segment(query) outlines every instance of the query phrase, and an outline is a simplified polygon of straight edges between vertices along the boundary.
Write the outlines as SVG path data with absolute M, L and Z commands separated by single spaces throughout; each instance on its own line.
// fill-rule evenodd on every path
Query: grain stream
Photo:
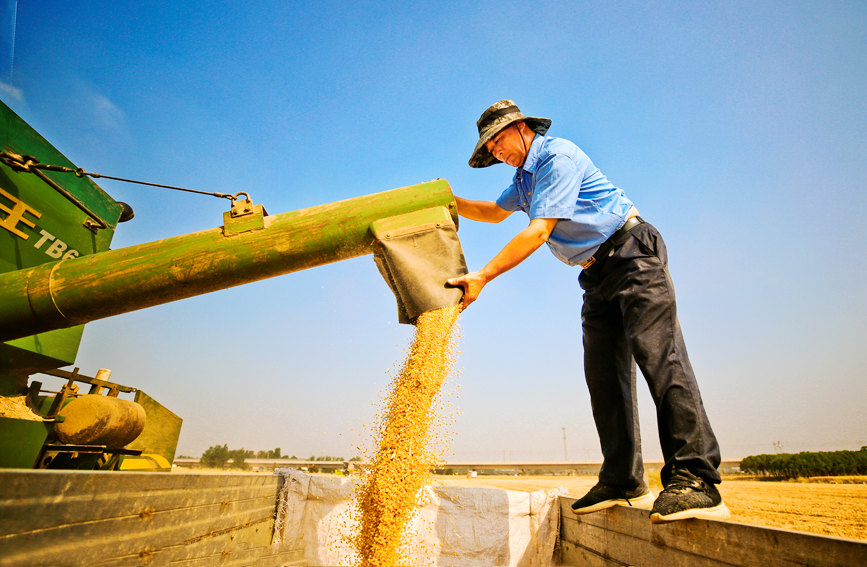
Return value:
M 407 563 L 407 528 L 415 512 L 420 491 L 430 479 L 430 469 L 438 457 L 431 442 L 431 428 L 436 412 L 432 409 L 444 381 L 449 374 L 454 361 L 455 323 L 461 308 L 454 306 L 424 313 L 418 317 L 414 337 L 406 357 L 385 399 L 376 430 L 376 452 L 370 469 L 366 471 L 357 495 L 357 502 L 360 526 L 353 542 L 363 567 L 389 567 Z

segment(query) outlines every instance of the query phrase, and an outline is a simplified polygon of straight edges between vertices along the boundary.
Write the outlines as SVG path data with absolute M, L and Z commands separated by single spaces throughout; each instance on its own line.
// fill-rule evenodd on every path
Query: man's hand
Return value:
M 452 278 L 446 281 L 450 285 L 463 287 L 464 293 L 461 304 L 461 309 L 464 310 L 473 302 L 477 299 L 482 289 L 489 281 L 485 276 L 483 271 L 479 271 L 466 274 L 462 276 Z

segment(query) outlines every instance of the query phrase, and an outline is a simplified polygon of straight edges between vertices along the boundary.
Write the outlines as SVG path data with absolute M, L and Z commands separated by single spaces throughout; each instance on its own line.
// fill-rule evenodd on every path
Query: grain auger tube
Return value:
M 456 205 L 447 181 L 439 180 L 267 217 L 263 208 L 245 200 L 232 207 L 238 212 L 224 212 L 224 226 L 138 245 L 43 264 L 0 274 L 0 340 L 6 341 L 73 326 L 99 319 L 378 251 L 376 259 L 399 301 L 401 321 L 408 322 L 421 312 L 459 303 L 462 290 L 444 286 L 447 278 L 467 272 L 455 233 Z M 415 292 L 424 297 L 416 301 Z

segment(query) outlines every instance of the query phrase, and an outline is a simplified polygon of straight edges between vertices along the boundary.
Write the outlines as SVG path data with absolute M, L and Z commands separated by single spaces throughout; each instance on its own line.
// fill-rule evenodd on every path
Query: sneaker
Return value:
M 600 482 L 589 490 L 587 494 L 572 504 L 571 509 L 575 514 L 585 514 L 612 507 L 616 505 L 629 506 L 644 509 L 650 509 L 654 501 L 653 495 L 643 483 L 635 489 L 627 490 Z
M 708 483 L 684 469 L 679 469 L 674 472 L 668 484 L 659 495 L 653 505 L 650 517 L 652 524 L 691 518 L 714 519 L 726 519 L 730 517 L 730 512 L 722 500 L 718 490 L 714 484 Z

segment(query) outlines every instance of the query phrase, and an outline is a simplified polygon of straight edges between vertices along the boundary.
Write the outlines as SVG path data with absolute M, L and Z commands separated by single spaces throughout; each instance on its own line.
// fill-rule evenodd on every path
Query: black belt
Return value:
M 621 228 L 620 228 L 604 242 L 599 247 L 592 257 L 580 265 L 585 269 L 591 266 L 599 259 L 603 258 L 620 239 L 623 236 L 637 226 L 645 222 L 640 216 L 635 216 L 628 219 Z

